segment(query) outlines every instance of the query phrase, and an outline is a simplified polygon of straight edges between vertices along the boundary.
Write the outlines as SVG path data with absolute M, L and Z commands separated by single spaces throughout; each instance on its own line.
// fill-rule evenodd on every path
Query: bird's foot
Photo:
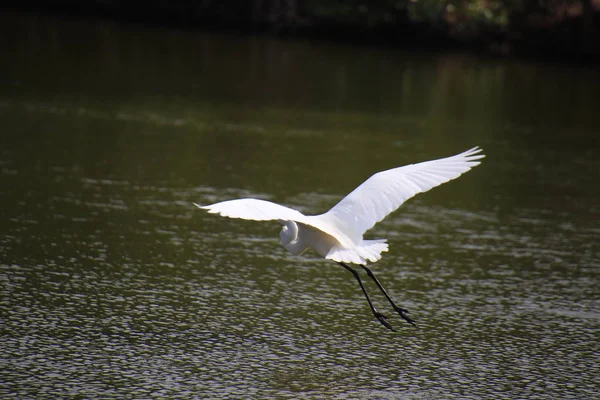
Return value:
M 409 312 L 408 310 L 401 308 L 397 306 L 394 306 L 394 310 L 406 321 L 415 327 L 417 327 L 416 323 L 413 319 L 408 316 Z
M 375 318 L 376 317 L 379 321 L 379 322 L 387 328 L 392 331 L 395 331 L 387 320 L 388 318 L 384 315 L 378 312 L 379 311 L 374 311 Z

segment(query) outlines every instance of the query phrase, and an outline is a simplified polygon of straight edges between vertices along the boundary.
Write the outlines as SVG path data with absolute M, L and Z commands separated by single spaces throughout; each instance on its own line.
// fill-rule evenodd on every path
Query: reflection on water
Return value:
M 2 234 L 0 238 L 1 396 L 21 398 L 103 397 L 306 398 L 598 398 L 599 263 L 597 126 L 593 107 L 600 92 L 584 71 L 476 60 L 460 56 L 416 56 L 390 51 L 145 30 L 101 24 L 93 26 L 20 16 L 2 23 L 9 62 L 0 67 L 9 87 L 0 97 L 0 119 L 3 131 L 0 160 Z M 281 202 L 310 213 L 324 212 L 375 170 L 456 153 L 479 143 L 488 155 L 481 166 L 460 179 L 414 199 L 373 229 L 370 238 L 389 237 L 390 252 L 373 268 L 399 304 L 409 309 L 420 326 L 416 330 L 394 315 L 374 287 L 367 287 L 399 333 L 389 333 L 373 319 L 356 283 L 344 269 L 315 257 L 293 257 L 277 244 L 279 226 L 216 218 L 190 205 L 238 197 L 259 197 Z M 74 32 L 89 39 L 84 64 L 72 64 L 83 55 L 81 45 L 69 39 Z M 237 75 L 240 59 L 246 73 Z

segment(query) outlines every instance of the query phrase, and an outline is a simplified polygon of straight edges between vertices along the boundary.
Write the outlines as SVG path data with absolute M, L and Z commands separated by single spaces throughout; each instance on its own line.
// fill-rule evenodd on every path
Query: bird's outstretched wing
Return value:
M 347 247 L 352 247 L 353 245 L 350 238 L 336 226 L 329 225 L 317 216 L 307 216 L 296 210 L 269 201 L 251 198 L 245 198 L 225 201 L 205 206 L 194 203 L 197 207 L 207 210 L 210 213 L 218 214 L 225 217 L 245 219 L 245 220 L 266 221 L 274 220 L 283 223 L 288 220 L 299 222 L 317 229 L 335 238 L 341 244 Z
M 485 157 L 480 148 L 475 147 L 462 153 L 446 158 L 413 164 L 384 171 L 374 174 L 327 212 L 318 217 L 328 224 L 336 227 L 347 235 L 355 242 L 360 242 L 363 234 L 408 199 L 419 193 L 426 192 L 432 188 L 456 178 L 481 162 L 475 160 Z
M 197 207 L 207 210 L 210 213 L 218 214 L 222 216 L 233 218 L 238 218 L 248 220 L 262 221 L 275 220 L 286 220 L 303 221 L 306 217 L 298 211 L 275 203 L 264 200 L 249 198 L 240 199 L 225 201 L 206 206 L 202 206 L 194 203 Z

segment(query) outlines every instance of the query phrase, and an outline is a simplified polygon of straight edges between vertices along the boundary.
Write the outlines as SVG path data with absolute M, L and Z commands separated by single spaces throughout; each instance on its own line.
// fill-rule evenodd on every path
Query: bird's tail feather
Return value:
M 335 247 L 330 250 L 326 257 L 327 259 L 331 259 L 335 261 L 349 263 L 360 264 L 365 265 L 367 261 L 374 262 L 378 261 L 381 257 L 382 252 L 388 251 L 388 245 L 385 239 L 378 239 L 376 240 L 363 240 L 359 246 L 353 248 Z

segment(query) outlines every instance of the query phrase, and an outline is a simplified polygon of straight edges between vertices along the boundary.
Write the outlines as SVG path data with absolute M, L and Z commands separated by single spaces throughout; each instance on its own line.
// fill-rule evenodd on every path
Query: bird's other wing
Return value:
M 204 206 L 193 203 L 198 207 L 206 210 L 210 213 L 218 214 L 225 217 L 236 218 L 259 221 L 278 220 L 285 220 L 303 221 L 306 217 L 298 211 L 275 203 L 264 200 L 248 198 L 242 199 L 230 200 Z
M 283 224 L 286 221 L 290 220 L 306 224 L 332 236 L 345 247 L 352 247 L 353 245 L 349 237 L 339 230 L 337 226 L 331 226 L 318 217 L 312 216 L 306 216 L 298 211 L 275 203 L 263 200 L 250 198 L 243 199 L 230 200 L 204 206 L 194 203 L 197 207 L 207 210 L 210 213 L 218 214 L 225 217 L 238 218 L 247 220 L 264 221 L 275 220 Z
M 362 235 L 408 199 L 419 193 L 426 192 L 432 188 L 456 178 L 468 171 L 473 167 L 480 164 L 478 160 L 484 157 L 480 148 L 475 147 L 462 153 L 450 157 L 408 165 L 384 171 L 374 174 L 327 212 L 317 217 L 321 219 L 328 224 L 336 227 L 350 237 L 356 244 L 362 240 Z

